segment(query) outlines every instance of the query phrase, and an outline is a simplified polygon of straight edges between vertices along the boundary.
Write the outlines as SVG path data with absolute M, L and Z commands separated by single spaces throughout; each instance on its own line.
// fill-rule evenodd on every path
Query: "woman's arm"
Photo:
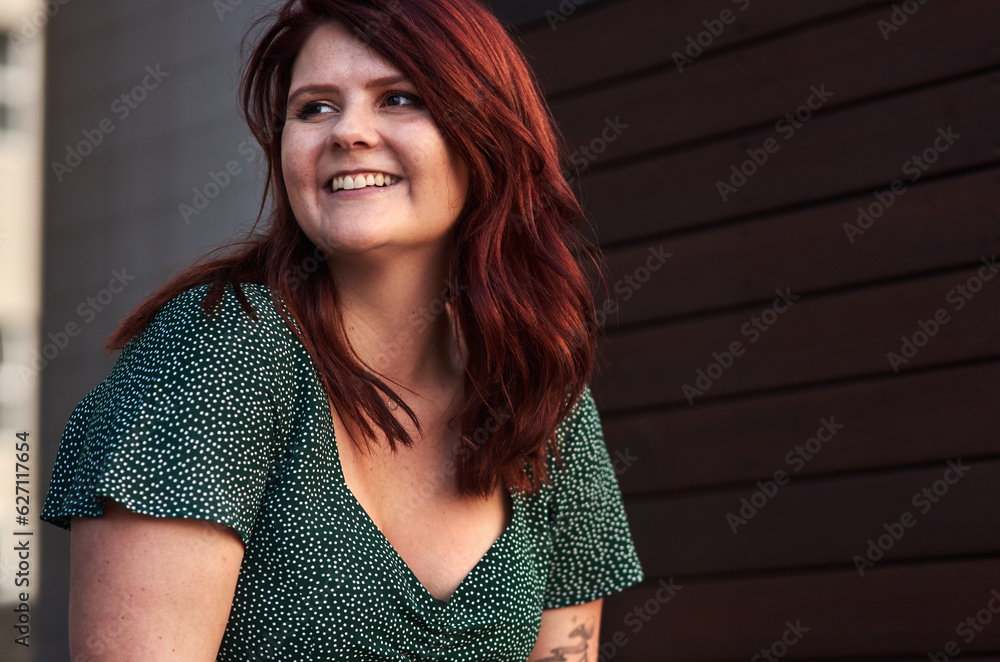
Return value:
M 598 640 L 603 599 L 599 599 L 591 602 L 573 606 L 543 611 L 540 632 L 534 649 L 529 657 L 529 662 L 598 662 Z
M 145 661 L 178 660 L 194 662 L 215 660 L 229 616 L 244 551 L 243 542 L 232 528 L 203 520 L 179 518 L 159 518 L 135 513 L 107 498 L 103 516 L 96 518 L 72 517 L 70 548 L 69 638 L 71 658 L 94 662 L 115 662 L 141 659 Z

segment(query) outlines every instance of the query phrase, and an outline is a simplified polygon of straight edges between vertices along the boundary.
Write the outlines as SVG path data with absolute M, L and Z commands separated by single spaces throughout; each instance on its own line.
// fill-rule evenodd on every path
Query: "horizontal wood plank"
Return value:
M 619 470 L 620 489 L 627 495 L 746 483 L 769 478 L 780 468 L 797 477 L 842 473 L 1000 453 L 1000 408 L 993 406 L 996 385 L 1000 383 L 1000 362 L 894 375 L 867 380 L 689 407 L 685 405 L 661 412 L 604 418 L 603 423 L 608 448 Z M 844 426 L 818 453 L 799 454 L 795 447 L 806 447 L 822 427 L 824 417 Z M 596 393 L 599 408 L 601 404 L 601 392 Z
M 887 375 L 913 368 L 1000 356 L 1000 278 L 984 263 L 961 271 L 841 293 L 791 299 L 796 293 L 776 282 L 774 301 L 766 301 L 753 308 L 617 334 L 601 344 L 601 370 L 593 380 L 606 412 L 672 403 L 698 405 L 715 397 L 772 388 L 789 387 L 863 375 Z M 980 291 L 962 295 L 958 289 L 972 285 Z M 936 333 L 931 323 L 943 311 Z M 916 345 L 908 347 L 901 338 L 916 339 Z M 898 363 L 889 353 L 905 358 L 906 363 Z M 920 323 L 935 334 L 928 339 Z M 990 280 L 980 280 L 980 269 Z M 738 355 L 725 356 L 735 348 Z
M 822 112 L 871 97 L 1000 65 L 996 34 L 1000 19 L 1000 5 L 990 0 L 959 0 L 927 5 L 886 41 L 875 24 L 888 13 L 881 5 L 866 12 L 818 26 L 695 65 L 682 73 L 673 68 L 560 100 L 551 107 L 571 146 L 585 146 L 600 135 L 606 119 L 618 117 L 628 125 L 594 162 L 595 168 L 606 162 L 711 137 L 764 123 L 772 126 L 806 102 L 816 87 L 833 94 L 822 102 Z M 786 122 L 782 131 L 793 129 Z
M 853 567 L 864 577 L 883 563 L 940 556 L 992 553 L 1000 550 L 1000 526 L 984 526 L 983 522 L 1000 522 L 1000 499 L 996 498 L 1000 475 L 1000 460 L 981 461 L 956 457 L 924 468 L 812 479 L 797 476 L 782 462 L 776 462 L 771 478 L 740 488 L 629 499 L 627 513 L 639 554 L 648 573 L 658 576 L 760 571 L 786 568 L 842 565 Z
M 660 0 L 626 0 L 609 3 L 592 11 L 568 15 L 566 20 L 544 25 L 523 33 L 522 38 L 527 54 L 547 93 L 556 94 L 565 90 L 651 66 L 673 66 L 672 53 L 687 48 L 687 38 L 707 29 L 702 21 L 718 19 L 720 12 L 729 7 L 737 17 L 706 49 L 705 59 L 719 49 L 841 12 L 873 4 L 872 0 L 815 0 L 809 3 L 725 3 L 710 5 L 700 0 L 674 0 L 667 6 Z M 552 10 L 559 16 L 559 3 L 553 3 Z M 608 26 L 628 26 L 621 29 L 608 29 Z
M 733 306 L 769 296 L 775 283 L 784 283 L 795 292 L 805 293 L 949 267 L 978 260 L 982 256 L 1000 252 L 1000 168 L 989 169 L 915 184 L 896 198 L 891 207 L 869 223 L 858 209 L 880 212 L 879 202 L 869 193 L 809 209 L 786 212 L 687 234 L 661 242 L 607 251 L 609 292 L 600 292 L 595 303 L 609 333 L 621 325 Z M 650 260 L 651 252 L 661 248 L 672 256 L 662 261 Z
M 944 149 L 926 171 L 918 169 L 920 179 L 1000 161 L 1000 123 L 995 122 L 996 108 L 1000 106 L 1000 75 L 994 73 L 975 76 L 884 99 L 880 103 L 840 109 L 811 119 L 787 141 L 772 128 L 748 133 L 719 143 L 670 153 L 587 175 L 583 183 L 585 207 L 599 229 L 601 243 L 609 244 L 833 197 L 886 190 L 894 179 L 909 187 L 916 175 L 906 164 L 937 142 Z M 717 183 L 735 178 L 731 171 L 750 159 L 746 150 L 762 150 L 769 139 L 777 141 L 778 148 L 753 173 L 735 192 L 720 193 Z M 952 137 L 950 145 L 939 135 L 950 128 L 961 137 Z
M 956 634 L 956 626 L 989 605 L 992 589 L 1000 589 L 1000 559 L 994 558 L 891 565 L 876 569 L 862 577 L 852 569 L 808 572 L 710 581 L 690 581 L 678 576 L 673 583 L 681 586 L 667 602 L 663 601 L 669 594 L 652 575 L 645 584 L 606 601 L 602 627 L 602 641 L 624 640 L 623 645 L 615 646 L 616 660 L 636 662 L 748 660 L 781 637 L 790 621 L 810 628 L 786 653 L 787 660 L 818 658 L 829 659 L 882 656 L 927 658 L 928 651 L 940 652 L 950 640 L 960 646 L 962 657 L 979 653 L 995 656 L 1000 647 L 1000 622 L 983 628 L 969 644 Z

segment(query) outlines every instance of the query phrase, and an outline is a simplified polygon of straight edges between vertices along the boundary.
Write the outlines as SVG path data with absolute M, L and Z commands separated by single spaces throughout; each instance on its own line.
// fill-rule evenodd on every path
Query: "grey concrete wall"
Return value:
M 46 493 L 59 438 L 75 405 L 108 374 L 114 360 L 99 349 L 123 317 L 156 287 L 208 249 L 221 243 L 255 219 L 261 180 L 236 103 L 238 44 L 248 20 L 267 3 L 261 0 L 58 0 L 58 11 L 48 19 L 42 336 L 78 329 L 41 371 L 41 439 L 44 447 L 39 494 Z M 43 581 L 33 640 L 38 660 L 68 660 L 66 609 L 69 571 L 69 533 L 48 524 L 41 524 Z M 184 218 L 179 205 L 194 206 L 195 193 L 213 182 L 211 173 L 225 170 L 230 161 L 238 162 L 240 171 L 198 214 Z M 494 7 L 508 22 L 519 23 L 538 18 L 546 8 L 531 9 L 524 3 L 495 2 Z M 121 273 L 127 285 L 108 286 Z

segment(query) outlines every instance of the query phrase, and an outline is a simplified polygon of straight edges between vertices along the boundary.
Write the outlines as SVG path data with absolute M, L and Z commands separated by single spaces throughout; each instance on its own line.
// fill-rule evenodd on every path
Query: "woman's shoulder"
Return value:
M 153 319 L 154 323 L 208 328 L 215 327 L 242 328 L 253 328 L 254 322 L 265 326 L 276 322 L 283 322 L 275 307 L 270 288 L 265 284 L 252 282 L 226 283 L 221 298 L 212 306 L 206 307 L 204 303 L 212 285 L 207 283 L 192 287 L 179 293 L 162 306 Z
M 574 481 L 592 471 L 602 463 L 607 454 L 600 417 L 589 383 L 584 388 L 574 403 L 570 411 L 557 426 L 555 437 L 556 455 L 550 452 L 548 456 L 548 475 L 551 482 L 545 487 L 558 489 L 566 483 Z
M 560 423 L 557 430 L 557 443 L 579 445 L 584 438 L 592 438 L 595 434 L 601 434 L 600 419 L 596 404 L 590 385 L 586 384 L 568 414 Z
M 303 347 L 277 311 L 269 288 L 262 283 L 227 284 L 221 298 L 206 311 L 203 305 L 211 284 L 198 285 L 179 293 L 160 308 L 147 326 L 126 344 L 109 376 L 111 380 L 161 377 L 165 374 L 215 374 L 254 373 L 257 380 L 278 379 L 283 382 L 295 379 L 296 366 L 305 356 Z
M 644 576 L 631 536 L 618 479 L 618 472 L 609 455 L 595 399 L 589 387 L 584 388 L 564 424 L 564 437 L 558 451 L 564 464 L 553 468 L 550 496 L 547 505 L 548 547 L 551 558 L 543 609 L 554 609 L 589 602 L 618 592 L 642 580 Z
M 306 372 L 300 369 L 302 356 L 291 333 L 282 336 L 275 325 L 282 324 L 265 286 L 244 283 L 243 293 L 256 312 L 257 320 L 243 310 L 231 285 L 208 315 L 201 307 L 210 285 L 197 286 L 178 294 L 161 307 L 150 323 L 124 347 L 110 374 L 74 408 L 62 437 L 42 519 L 69 528 L 70 515 L 101 516 L 105 495 L 136 512 L 158 516 L 196 517 L 230 525 L 247 541 L 266 485 L 275 475 L 295 424 Z
M 208 283 L 190 288 L 176 295 L 160 308 L 147 326 L 128 343 L 122 353 L 126 353 L 136 347 L 168 349 L 172 347 L 190 350 L 238 344 L 270 349 L 276 344 L 287 344 L 295 338 L 277 310 L 269 286 L 259 283 L 244 282 L 226 284 L 221 297 L 213 306 L 206 307 L 204 303 L 211 287 Z

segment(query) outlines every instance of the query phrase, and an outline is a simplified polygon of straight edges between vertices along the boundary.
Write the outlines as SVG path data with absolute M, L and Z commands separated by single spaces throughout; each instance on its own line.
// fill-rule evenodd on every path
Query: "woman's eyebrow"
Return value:
M 309 84 L 298 87 L 289 94 L 289 101 L 303 94 L 321 92 L 334 92 L 339 91 L 340 87 L 330 84 Z M 385 87 L 401 83 L 409 83 L 409 79 L 402 75 L 395 74 L 369 80 L 364 87 L 367 90 L 381 87 Z

